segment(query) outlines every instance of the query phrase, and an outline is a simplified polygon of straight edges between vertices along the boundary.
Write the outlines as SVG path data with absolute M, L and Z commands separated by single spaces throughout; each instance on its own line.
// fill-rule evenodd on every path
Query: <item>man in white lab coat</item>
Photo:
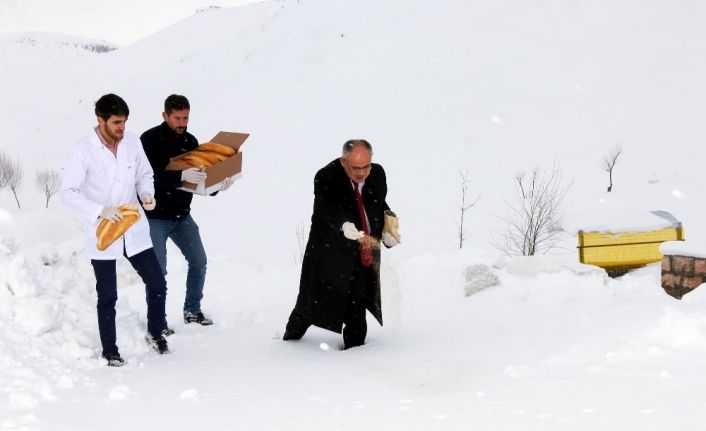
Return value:
M 96 277 L 98 323 L 103 355 L 109 366 L 120 366 L 125 363 L 120 355 L 116 343 L 115 306 L 117 299 L 116 260 L 122 255 L 126 256 L 145 284 L 146 288 L 148 334 L 145 339 L 159 354 L 168 352 L 168 345 L 164 335 L 168 330 L 165 315 L 166 281 L 152 247 L 149 226 L 142 210 L 140 218 L 124 235 L 103 251 L 97 249 L 96 229 L 102 218 L 114 222 L 123 217 L 118 206 L 130 203 L 138 203 L 138 195 L 144 209 L 148 211 L 154 209 L 156 203 L 154 199 L 153 171 L 137 136 L 124 131 L 129 112 L 129 108 L 123 99 L 113 94 L 106 94 L 94 104 L 98 125 L 71 149 L 67 158 L 61 189 L 61 199 L 85 221 L 85 236 L 86 252 L 91 261 Z

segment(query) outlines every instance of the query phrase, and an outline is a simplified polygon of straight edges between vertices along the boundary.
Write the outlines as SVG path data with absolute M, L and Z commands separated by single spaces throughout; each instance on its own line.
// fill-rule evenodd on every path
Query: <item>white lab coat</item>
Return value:
M 66 161 L 60 195 L 63 202 L 77 213 L 85 222 L 86 227 L 85 236 L 86 252 L 90 259 L 103 260 L 114 260 L 123 255 L 123 248 L 130 257 L 152 247 L 148 222 L 136 197 L 146 191 L 154 196 L 153 171 L 137 135 L 126 132 L 117 149 L 117 157 L 102 143 L 94 129 L 84 138 L 71 148 Z M 137 203 L 141 214 L 140 218 L 123 236 L 104 251 L 98 250 L 96 232 L 100 219 L 100 213 L 104 207 L 116 207 L 127 203 Z

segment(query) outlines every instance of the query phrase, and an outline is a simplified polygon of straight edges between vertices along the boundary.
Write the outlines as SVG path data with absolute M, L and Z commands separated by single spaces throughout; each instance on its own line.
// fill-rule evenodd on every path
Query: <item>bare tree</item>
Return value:
M 7 182 L 7 186 L 12 191 L 18 206 L 18 208 L 21 208 L 20 203 L 18 197 L 18 190 L 21 185 L 23 177 L 23 172 L 19 160 L 15 162 L 8 159 L 7 164 L 4 168 L 5 176 Z
M 295 265 L 299 266 L 303 263 L 303 259 L 306 251 L 306 245 L 308 241 L 308 236 L 305 224 L 302 224 L 296 228 L 297 243 L 298 249 L 294 253 L 294 259 Z
M 613 182 L 612 178 L 613 170 L 617 162 L 617 160 L 622 153 L 622 145 L 618 144 L 602 159 L 602 167 L 609 175 L 609 185 L 606 192 L 612 192 Z
M 61 180 L 59 173 L 52 169 L 44 169 L 37 172 L 35 180 L 36 185 L 46 198 L 46 208 L 48 208 L 50 198 L 59 191 Z
M 8 186 L 8 171 L 11 169 L 12 163 L 11 161 L 4 153 L 0 152 L 0 191 Z
M 556 246 L 560 239 L 561 231 L 557 226 L 560 215 L 561 204 L 568 190 L 562 183 L 562 172 L 556 165 L 549 174 L 543 175 L 538 168 L 534 169 L 528 178 L 525 173 L 517 174 L 514 178 L 515 182 L 516 194 L 514 203 L 509 204 L 509 214 L 505 217 L 506 231 L 500 235 L 500 240 L 494 240 L 496 247 L 508 255 L 517 255 L 530 256 L 547 252 Z
M 464 173 L 459 171 L 459 175 L 461 176 L 461 196 L 460 217 L 460 221 L 458 227 L 459 249 L 462 249 L 464 240 L 468 237 L 467 236 L 464 224 L 465 222 L 465 213 L 479 201 L 481 195 L 479 195 L 471 202 L 467 204 L 467 198 L 468 188 L 470 184 L 470 180 L 468 178 L 468 170 Z

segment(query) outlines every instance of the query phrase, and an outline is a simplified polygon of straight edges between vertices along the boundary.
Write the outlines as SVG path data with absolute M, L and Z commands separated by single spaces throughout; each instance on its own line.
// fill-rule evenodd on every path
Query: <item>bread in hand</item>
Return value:
M 401 237 L 399 231 L 399 221 L 395 213 L 387 209 L 384 213 L 384 222 L 383 233 L 387 233 L 391 235 L 397 242 L 401 242 Z
M 123 235 L 129 228 L 139 220 L 140 215 L 139 209 L 136 204 L 127 204 L 119 206 L 119 209 L 123 215 L 123 219 L 116 222 L 114 222 L 104 219 L 99 223 L 96 233 L 97 239 L 97 248 L 102 251 L 107 249 L 110 245 Z

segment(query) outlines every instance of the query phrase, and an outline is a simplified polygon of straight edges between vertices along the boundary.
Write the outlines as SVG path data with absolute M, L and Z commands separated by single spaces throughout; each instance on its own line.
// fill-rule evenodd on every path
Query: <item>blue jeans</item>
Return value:
M 167 273 L 167 255 L 166 242 L 169 237 L 179 249 L 187 261 L 188 265 L 186 284 L 186 292 L 183 312 L 195 314 L 201 312 L 201 301 L 203 297 L 203 289 L 205 281 L 207 262 L 206 254 L 201 239 L 198 226 L 190 215 L 180 220 L 148 219 L 153 247 L 165 277 Z
M 120 355 L 116 343 L 115 307 L 117 300 L 116 260 L 91 260 L 96 278 L 97 302 L 97 311 L 99 331 L 104 357 Z M 152 249 L 147 249 L 127 259 L 140 276 L 145 284 L 146 292 L 148 332 L 154 337 L 158 337 L 167 326 L 165 315 L 166 283 L 163 273 L 160 271 L 158 262 Z

